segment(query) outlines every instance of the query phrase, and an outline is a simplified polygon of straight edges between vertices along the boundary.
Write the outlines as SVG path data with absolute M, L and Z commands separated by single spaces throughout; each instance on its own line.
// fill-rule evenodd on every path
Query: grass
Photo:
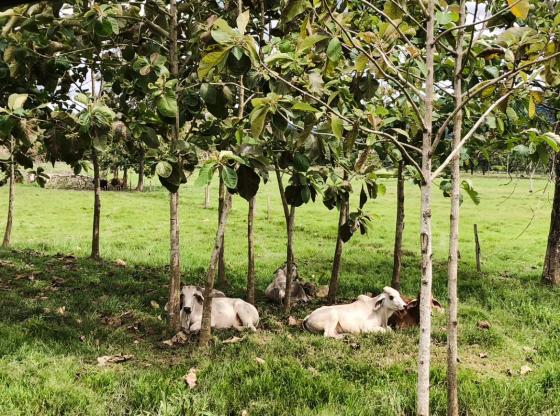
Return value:
M 285 256 L 284 221 L 274 182 L 262 186 L 258 196 L 255 233 L 258 306 L 261 316 L 261 330 L 236 344 L 221 344 L 234 332 L 214 332 L 214 344 L 206 354 L 194 350 L 194 340 L 175 350 L 161 345 L 166 338 L 163 306 L 166 300 L 168 249 L 168 196 L 161 187 L 147 193 L 103 192 L 101 244 L 104 263 L 88 261 L 93 195 L 89 192 L 42 189 L 32 185 L 17 185 L 13 250 L 0 250 L 0 415 L 240 415 L 245 410 L 251 415 L 407 415 L 415 413 L 417 330 L 408 330 L 385 335 L 353 336 L 344 341 L 325 339 L 288 326 L 280 310 L 263 299 L 262 292 Z M 462 207 L 460 285 L 460 401 L 464 415 L 560 415 L 560 290 L 540 286 L 540 278 L 549 220 L 552 188 L 543 179 L 536 182 L 537 193 L 529 194 L 527 180 L 515 181 L 506 186 L 507 178 L 474 178 L 483 202 L 477 207 L 466 199 Z M 378 215 L 368 236 L 355 236 L 344 248 L 341 281 L 341 298 L 349 300 L 364 292 L 376 292 L 390 282 L 394 226 L 395 182 L 387 181 L 388 194 L 366 205 L 368 211 Z M 203 282 L 217 220 L 217 191 L 212 189 L 213 208 L 202 209 L 204 190 L 189 184 L 181 190 L 181 257 L 184 282 Z M 318 203 L 299 208 L 296 215 L 295 253 L 303 278 L 325 285 L 328 281 L 336 233 L 337 214 Z M 226 236 L 226 261 L 231 295 L 243 296 L 246 267 L 246 202 L 235 196 Z M 414 296 L 419 287 L 418 228 L 419 190 L 407 184 L 403 293 Z M 434 206 L 434 295 L 446 304 L 448 201 L 436 192 Z M 432 414 L 445 415 L 445 316 L 435 315 L 433 326 Z M 478 224 L 483 256 L 482 273 L 475 272 L 472 224 Z M 132 360 L 105 368 L 96 365 L 98 355 L 133 354 Z M 181 379 L 193 367 L 198 369 L 198 386 L 190 391 Z M 8 189 L 0 188 L 0 221 L 4 220 Z M 292 313 L 299 318 L 321 303 L 315 302 Z M 482 331 L 476 326 L 478 320 L 489 320 L 492 328 Z M 527 364 L 533 371 L 521 376 L 520 369 Z M 114 260 L 123 259 L 127 267 L 116 267 Z M 267 219 L 267 195 L 271 202 L 270 219 Z M 158 309 L 151 306 L 151 300 L 162 306 Z

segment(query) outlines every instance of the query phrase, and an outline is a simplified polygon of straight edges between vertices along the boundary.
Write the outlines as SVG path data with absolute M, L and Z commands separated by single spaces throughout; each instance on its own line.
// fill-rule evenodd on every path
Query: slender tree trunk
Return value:
M 275 171 L 280 195 L 285 218 L 287 233 L 287 257 L 286 264 L 287 268 L 286 285 L 286 294 L 284 300 L 284 312 L 289 312 L 291 305 L 291 290 L 293 277 L 292 274 L 292 266 L 294 261 L 293 246 L 293 233 L 295 217 L 295 207 L 288 205 L 278 164 L 275 161 Z
M 448 266 L 448 300 L 447 345 L 447 379 L 448 401 L 447 410 L 448 416 L 459 416 L 457 374 L 458 348 L 458 308 L 457 285 L 459 253 L 460 192 L 460 156 L 458 152 L 451 162 L 451 183 L 452 187 L 451 194 L 450 221 L 449 251 Z M 462 85 L 463 51 L 464 29 L 458 29 L 457 35 L 454 82 L 455 108 L 459 108 L 463 105 L 462 96 Z M 462 130 L 463 114 L 461 109 L 454 117 L 453 128 L 453 149 L 458 147 L 462 137 Z M 465 1 L 461 0 L 459 7 L 459 26 L 463 26 L 465 22 Z
M 100 182 L 100 171 L 97 150 L 92 147 L 92 162 L 94 170 L 94 200 L 93 223 L 92 238 L 91 259 L 100 260 L 100 220 L 101 202 L 100 197 L 101 193 Z
M 255 197 L 252 197 L 248 202 L 247 238 L 248 240 L 248 260 L 247 283 L 247 301 L 252 304 L 256 303 L 255 302 L 255 275 L 254 242 L 254 233 L 253 226 L 254 222 L 255 204 Z
M 178 216 L 179 208 L 179 192 L 170 193 L 170 278 L 168 308 L 168 316 L 170 329 L 176 332 L 180 331 L 180 290 L 181 278 L 180 261 L 179 220 Z M 169 12 L 171 19 L 169 34 L 169 58 L 171 74 L 174 78 L 178 77 L 177 36 L 177 13 L 176 0 L 170 0 L 170 5 Z M 179 128 L 179 118 L 177 114 L 171 137 L 172 149 L 178 140 Z M 181 164 L 179 159 L 179 166 Z
M 204 209 L 209 209 L 210 207 L 210 187 L 208 184 L 205 188 L 205 196 L 204 205 Z
M 402 160 L 398 163 L 397 180 L 397 196 L 396 219 L 394 249 L 394 259 L 391 287 L 400 291 L 401 283 L 402 249 L 402 241 L 405 223 L 404 222 L 405 217 L 404 204 L 404 161 Z
M 228 282 L 225 276 L 225 261 L 224 257 L 225 243 L 224 239 L 225 235 L 225 231 L 221 234 L 220 251 L 218 257 L 218 279 L 217 283 L 219 287 L 224 287 L 228 285 Z M 220 222 L 225 205 L 225 201 L 227 198 L 228 193 L 224 182 L 220 174 L 219 177 L 219 183 L 218 218 L 218 223 Z
M 529 186 L 529 192 L 532 193 L 534 192 L 534 176 L 536 169 L 536 164 L 533 168 L 533 166 L 530 166 Z
M 128 190 L 128 168 L 124 167 L 126 168 L 123 168 L 123 181 L 122 179 L 123 184 L 122 186 L 123 190 Z
M 138 177 L 138 181 L 136 189 L 136 191 L 141 192 L 145 191 L 144 190 L 144 175 L 145 163 L 144 154 L 142 153 L 139 163 Z
M 554 160 L 555 184 L 553 204 L 551 214 L 550 226 L 546 253 L 544 261 L 544 267 L 542 279 L 543 283 L 558 286 L 560 285 L 560 161 L 556 154 Z
M 228 215 L 231 205 L 231 195 L 227 193 L 216 233 L 214 247 L 211 256 L 210 263 L 207 274 L 207 281 L 205 286 L 204 295 L 202 318 L 199 340 L 199 346 L 203 348 L 207 346 L 211 336 L 211 322 L 212 300 L 212 291 L 214 287 L 214 283 L 219 255 L 227 221 Z
M 15 139 L 11 138 L 10 153 L 10 177 L 8 210 L 5 231 L 3 240 L 2 247 L 6 248 L 10 246 L 11 235 L 12 231 L 13 223 L 14 206 L 15 192 L 15 163 L 13 154 L 14 152 L 14 140 Z
M 343 247 L 344 243 L 342 239 L 342 227 L 346 222 L 348 217 L 349 201 L 345 200 L 341 205 L 339 213 L 338 228 L 337 238 L 334 255 L 328 294 L 327 299 L 327 304 L 335 304 L 339 285 L 339 277 Z
M 431 199 L 432 185 L 431 177 L 432 165 L 432 128 L 433 106 L 434 76 L 434 32 L 435 0 L 427 0 L 426 30 L 426 62 L 427 74 L 425 84 L 424 109 L 424 128 L 422 146 L 422 172 L 423 178 L 421 188 L 421 228 L 420 232 L 421 254 L 421 279 L 420 320 L 420 329 L 417 396 L 417 415 L 422 416 L 429 416 L 430 380 L 431 315 L 432 263 Z

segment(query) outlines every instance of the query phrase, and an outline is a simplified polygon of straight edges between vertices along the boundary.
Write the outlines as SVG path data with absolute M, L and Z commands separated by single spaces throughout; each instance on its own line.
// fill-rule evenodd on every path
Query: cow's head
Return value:
M 405 309 L 406 304 L 401 297 L 398 291 L 390 287 L 384 287 L 383 292 L 377 299 L 375 303 L 374 308 L 376 310 L 384 306 L 389 310 L 394 311 L 400 311 Z
M 199 310 L 202 305 L 204 300 L 204 298 L 201 290 L 195 286 L 189 285 L 181 287 L 180 300 L 180 308 L 181 323 L 184 328 L 188 329 L 190 326 L 191 316 L 195 310 Z
M 294 280 L 299 279 L 299 276 L 297 266 L 295 262 L 293 262 L 292 265 L 292 277 Z M 285 263 L 283 267 L 277 270 L 277 272 L 280 270 L 282 270 L 286 276 L 288 271 L 287 268 L 287 264 Z
M 431 305 L 432 309 L 439 313 L 443 313 L 445 310 L 441 304 L 438 300 L 432 297 L 431 301 Z M 417 309 L 419 308 L 420 298 L 420 293 L 417 298 L 412 300 L 406 304 L 406 309 L 409 310 Z

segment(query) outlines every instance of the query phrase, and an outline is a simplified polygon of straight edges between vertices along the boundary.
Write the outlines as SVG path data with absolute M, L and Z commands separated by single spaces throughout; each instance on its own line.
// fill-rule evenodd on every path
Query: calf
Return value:
M 259 315 L 257 309 L 252 305 L 240 299 L 224 297 L 214 297 L 213 293 L 212 298 L 211 325 L 213 328 L 222 329 L 234 328 L 240 330 L 247 328 L 255 331 L 259 321 Z M 184 286 L 181 290 L 180 300 L 181 308 L 180 315 L 181 325 L 187 332 L 195 332 L 200 330 L 202 321 L 203 303 L 204 299 L 202 290 L 195 286 Z
M 356 333 L 383 332 L 391 329 L 386 325 L 388 320 L 395 311 L 404 310 L 405 304 L 398 291 L 389 287 L 384 287 L 383 293 L 374 298 L 364 295 L 360 295 L 356 301 L 350 304 L 342 305 L 324 306 L 316 310 L 306 317 L 303 322 L 304 329 L 314 333 L 322 334 L 326 337 L 341 339 L 345 333 Z
M 268 286 L 265 291 L 265 296 L 269 299 L 280 304 L 282 304 L 286 294 L 287 266 L 283 266 L 285 267 L 277 269 L 273 281 Z M 309 300 L 309 296 L 314 292 L 314 286 L 310 283 L 304 283 L 299 280 L 299 276 L 297 270 L 297 266 L 293 263 L 292 270 L 292 275 L 291 298 L 292 302 L 296 303 L 299 302 L 306 302 Z
M 418 326 L 420 321 L 420 312 L 419 308 L 420 304 L 420 294 L 418 294 L 417 298 L 411 299 L 404 296 L 401 296 L 406 303 L 405 309 L 401 311 L 397 311 L 389 318 L 388 323 L 391 328 L 396 329 L 401 329 Z M 431 306 L 442 313 L 444 310 L 439 301 L 432 297 Z

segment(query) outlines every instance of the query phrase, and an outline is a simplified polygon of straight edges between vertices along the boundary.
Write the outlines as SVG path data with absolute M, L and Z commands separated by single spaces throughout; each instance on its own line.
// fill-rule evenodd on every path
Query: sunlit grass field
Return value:
M 13 250 L 0 250 L 0 415 L 406 415 L 415 413 L 417 330 L 408 330 L 385 335 L 353 336 L 344 341 L 326 339 L 287 325 L 286 315 L 263 299 L 262 292 L 285 257 L 285 226 L 276 184 L 272 180 L 259 189 L 255 225 L 257 287 L 261 329 L 235 344 L 221 344 L 234 332 L 214 332 L 214 344 L 207 353 L 196 352 L 193 341 L 173 350 L 160 343 L 171 335 L 164 332 L 168 253 L 168 195 L 159 185 L 147 192 L 102 192 L 101 246 L 102 264 L 89 261 L 93 197 L 91 192 L 39 188 L 35 185 L 17 185 Z M 532 194 L 526 179 L 474 176 L 473 180 L 482 200 L 476 207 L 466 195 L 461 210 L 460 317 L 460 401 L 464 415 L 560 415 L 560 291 L 541 286 L 540 280 L 548 228 L 553 185 L 538 179 Z M 344 247 L 340 289 L 343 302 L 361 293 L 378 291 L 390 282 L 395 214 L 395 181 L 387 180 L 387 193 L 365 206 L 375 216 L 368 236 L 355 235 Z M 194 186 L 194 177 L 180 190 L 181 264 L 185 283 L 203 283 L 217 222 L 217 188 L 213 183 L 211 209 L 203 209 L 204 189 Z M 318 201 L 296 210 L 295 253 L 301 277 L 321 285 L 328 282 L 335 242 L 338 215 Z M 246 201 L 235 195 L 226 233 L 227 294 L 243 297 L 246 274 Z M 414 296 L 419 289 L 419 190 L 409 182 L 406 191 L 403 293 Z M 434 295 L 446 306 L 446 267 L 448 240 L 449 200 L 434 191 Z M 445 315 L 433 315 L 432 413 L 445 415 Z M 128 362 L 99 368 L 96 357 L 121 353 L 134 355 Z M 477 224 L 482 248 L 482 274 L 475 270 L 473 224 Z M 190 390 L 181 378 L 192 368 L 197 368 L 198 385 Z M 0 188 L 0 222 L 4 225 L 7 202 L 7 187 Z M 318 300 L 291 313 L 300 319 L 322 302 Z M 477 321 L 489 321 L 490 330 L 478 329 Z M 118 258 L 128 263 L 125 268 L 114 265 Z M 65 258 L 57 253 L 76 255 L 77 259 Z

